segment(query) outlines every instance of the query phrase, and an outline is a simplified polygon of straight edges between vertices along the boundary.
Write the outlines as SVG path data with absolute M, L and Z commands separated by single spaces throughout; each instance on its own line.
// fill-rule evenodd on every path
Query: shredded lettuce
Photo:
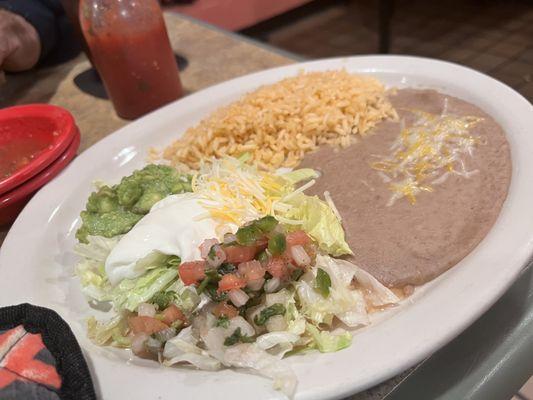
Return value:
M 179 271 L 175 268 L 169 268 L 165 267 L 158 267 L 149 271 L 141 277 L 134 279 L 125 279 L 118 284 L 113 290 L 113 300 L 114 306 L 117 311 L 125 310 L 132 311 L 136 310 L 140 303 L 147 302 L 157 293 L 165 289 L 172 281 L 176 279 Z
M 334 261 L 337 265 L 344 266 L 353 270 L 355 279 L 362 287 L 366 289 L 365 298 L 372 306 L 376 307 L 398 303 L 400 300 L 396 294 L 382 284 L 372 275 L 364 270 L 345 260 L 339 259 L 335 259 Z
M 110 293 L 111 287 L 107 279 L 103 265 L 103 264 L 88 259 L 76 264 L 75 271 L 80 280 L 82 288 L 82 293 L 91 301 L 103 302 L 112 300 L 112 297 Z
M 165 359 L 164 364 L 168 366 L 183 362 L 191 364 L 200 369 L 205 370 L 212 371 L 220 369 L 221 363 L 214 358 L 210 357 L 208 353 L 197 346 L 199 340 L 193 336 L 191 327 L 187 327 L 181 331 L 178 335 L 166 342 L 163 353 Z
M 375 279 L 371 279 L 357 266 L 349 262 L 322 255 L 318 255 L 316 259 L 316 266 L 309 272 L 303 275 L 301 279 L 294 283 L 301 306 L 301 313 L 316 325 L 323 324 L 331 325 L 334 316 L 350 327 L 356 327 L 369 324 L 369 320 L 366 305 L 367 301 L 361 290 L 352 288 L 352 282 L 357 276 L 366 278 L 358 281 L 365 289 L 369 289 L 379 297 L 376 303 L 385 301 L 389 304 L 393 304 L 399 301 L 398 297 Z M 314 289 L 314 281 L 318 268 L 322 268 L 330 276 L 331 282 L 330 294 L 326 299 Z
M 168 292 L 172 291 L 176 293 L 172 302 L 185 313 L 189 314 L 196 310 L 196 308 L 200 305 L 201 299 L 200 295 L 198 295 L 195 286 L 185 286 L 181 279 L 177 279 L 165 290 Z
M 299 221 L 302 229 L 310 235 L 318 244 L 323 251 L 334 256 L 339 256 L 347 254 L 353 254 L 345 240 L 345 235 L 341 223 L 333 211 L 326 202 L 322 201 L 316 196 L 308 196 L 303 194 L 299 194 L 286 201 L 293 207 L 283 216 L 289 219 Z
M 264 327 L 256 327 L 260 332 L 266 329 L 266 333 L 262 334 L 256 338 L 257 345 L 262 349 L 268 351 L 269 354 L 277 356 L 281 358 L 287 353 L 293 351 L 295 346 L 305 345 L 309 340 L 301 336 L 305 334 L 306 319 L 298 312 L 295 297 L 295 292 L 293 288 L 285 288 L 275 293 L 266 294 L 264 304 L 251 310 L 248 315 L 248 321 L 253 322 L 256 316 L 260 315 L 263 310 L 276 304 L 285 306 L 285 314 L 272 317 L 267 321 Z
M 107 345 L 111 345 L 117 347 L 121 347 L 126 348 L 131 346 L 131 339 L 125 335 L 128 329 L 126 318 L 121 315 L 117 315 L 110 320 L 106 322 L 97 321 L 94 317 L 90 317 L 87 321 L 88 337 L 96 344 L 100 346 Z
M 147 302 L 157 293 L 165 289 L 175 281 L 177 286 L 173 289 L 178 293 L 175 302 L 184 310 L 194 308 L 198 302 L 198 297 L 193 290 L 186 290 L 184 285 L 177 279 L 178 273 L 177 268 L 170 268 L 167 264 L 169 257 L 160 253 L 153 253 L 138 262 L 138 267 L 148 271 L 138 278 L 124 280 L 115 287 L 111 286 L 105 272 L 105 261 L 111 251 L 119 241 L 121 237 L 106 238 L 99 236 L 88 236 L 88 242 L 76 244 L 75 252 L 84 258 L 76 266 L 75 270 L 81 282 L 83 292 L 89 299 L 101 302 L 106 301 L 112 301 L 116 310 L 120 312 L 124 310 L 134 311 L 140 303 Z
M 268 306 L 278 303 L 284 304 L 286 310 L 284 317 L 287 326 L 286 331 L 291 334 L 302 335 L 305 331 L 305 318 L 300 314 L 296 305 L 295 294 L 294 289 L 284 288 L 278 292 L 266 295 L 265 305 Z
M 105 260 L 111 251 L 119 241 L 120 237 L 106 238 L 99 236 L 87 236 L 87 243 L 78 243 L 75 248 L 75 252 L 83 259 L 75 266 L 75 271 L 80 280 L 83 294 L 93 301 L 103 302 L 112 300 L 111 290 L 112 289 L 105 273 L 104 266 Z
M 324 353 L 331 352 L 335 352 L 341 350 L 350 346 L 352 341 L 352 336 L 349 332 L 339 329 L 333 332 L 319 330 L 316 326 L 308 323 L 306 329 L 308 333 L 312 336 L 313 340 L 313 344 L 319 351 Z
M 271 354 L 276 356 L 283 357 L 287 352 L 291 351 L 296 343 L 300 341 L 300 335 L 286 331 L 282 331 L 278 332 L 271 332 L 261 335 L 256 338 L 256 343 L 261 349 L 266 350 Z
M 224 364 L 239 368 L 246 368 L 251 370 L 274 381 L 274 388 L 280 390 L 290 398 L 292 398 L 295 392 L 297 384 L 297 380 L 295 375 L 289 365 L 282 363 L 279 356 L 275 356 L 262 349 L 256 343 L 243 343 L 229 347 L 224 354 Z
M 112 238 L 106 238 L 102 236 L 87 236 L 87 243 L 77 243 L 74 249 L 75 253 L 82 257 L 95 261 L 99 262 L 104 263 L 111 251 L 121 239 L 122 235 L 119 235 Z
M 298 169 L 288 172 L 281 174 L 284 179 L 292 185 L 293 185 L 306 180 L 315 179 L 319 177 L 319 173 L 313 169 L 307 168 L 301 168 L 303 169 Z
M 356 327 L 362 325 L 367 325 L 369 321 L 366 309 L 365 299 L 360 291 L 352 289 L 351 285 L 354 274 L 354 268 L 349 268 L 346 266 L 338 266 L 331 257 L 318 255 L 316 261 L 316 265 L 313 269 L 302 276 L 299 281 L 294 283 L 297 291 L 298 299 L 301 305 L 301 311 L 309 320 L 315 324 L 324 324 L 331 325 L 335 316 L 350 327 Z M 315 281 L 318 268 L 322 268 L 330 276 L 331 282 L 330 294 L 325 299 L 315 288 Z
M 294 394 L 297 382 L 294 374 L 289 365 L 279 362 L 287 350 L 285 344 L 298 340 L 299 336 L 295 334 L 277 332 L 260 336 L 257 343 L 239 343 L 229 346 L 224 344 L 226 338 L 232 334 L 236 329 L 240 329 L 244 335 L 254 335 L 254 328 L 243 318 L 238 316 L 231 319 L 228 328 L 215 326 L 215 317 L 204 310 L 193 321 L 193 326 L 184 329 L 175 337 L 167 341 L 163 352 L 164 364 L 189 363 L 202 370 L 215 370 L 221 368 L 223 364 L 228 367 L 246 368 L 251 372 L 273 379 L 275 388 L 279 389 L 291 398 Z M 205 350 L 200 347 L 200 340 L 205 344 Z

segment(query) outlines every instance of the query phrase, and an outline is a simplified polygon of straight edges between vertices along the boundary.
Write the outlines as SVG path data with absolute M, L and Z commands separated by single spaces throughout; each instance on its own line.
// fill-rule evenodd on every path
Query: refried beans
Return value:
M 380 123 L 371 134 L 346 149 L 337 149 L 326 146 L 306 156 L 300 167 L 311 167 L 321 171 L 322 176 L 307 193 L 321 195 L 328 190 L 343 219 L 347 241 L 354 253 L 349 259 L 372 274 L 384 284 L 390 287 L 399 287 L 422 284 L 443 273 L 464 258 L 486 235 L 494 223 L 506 198 L 511 176 L 511 159 L 509 146 L 502 129 L 494 119 L 477 107 L 462 100 L 430 90 L 402 89 L 390 94 L 390 100 L 406 126 L 414 120 L 410 111 L 414 109 L 436 114 L 441 114 L 447 101 L 447 113 L 459 116 L 477 116 L 483 119 L 470 130 L 471 135 L 480 138 L 472 156 L 465 154 L 464 161 L 469 170 L 480 171 L 467 178 L 451 174 L 444 182 L 434 186 L 434 191 L 419 193 L 413 205 L 404 197 L 387 206 L 392 195 L 389 185 L 371 165 L 376 159 L 376 155 L 389 154 L 391 146 L 400 133 L 400 122 L 390 121 Z

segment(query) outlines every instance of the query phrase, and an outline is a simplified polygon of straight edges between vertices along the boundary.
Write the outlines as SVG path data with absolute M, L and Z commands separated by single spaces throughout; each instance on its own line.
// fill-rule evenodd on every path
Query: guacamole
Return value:
M 119 184 L 114 186 L 103 186 L 89 196 L 85 210 L 81 212 L 82 225 L 76 233 L 76 238 L 83 243 L 87 243 L 87 235 L 94 235 L 103 236 L 109 238 L 121 234 L 127 233 L 151 208 L 154 204 L 168 195 L 182 193 L 191 191 L 191 176 L 179 173 L 170 166 L 150 164 L 140 170 L 134 171 L 132 175 L 123 178 Z

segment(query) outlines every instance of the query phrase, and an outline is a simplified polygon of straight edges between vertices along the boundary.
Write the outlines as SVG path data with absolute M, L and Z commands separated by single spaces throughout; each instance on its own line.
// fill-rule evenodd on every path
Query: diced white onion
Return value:
M 228 348 L 224 343 L 225 339 L 233 334 L 238 327 L 242 335 L 251 336 L 255 335 L 255 330 L 252 325 L 247 322 L 242 316 L 238 316 L 231 319 L 228 328 L 216 327 L 211 328 L 202 339 L 209 355 L 223 362 L 224 362 L 224 355 Z
M 225 348 L 224 347 L 225 336 L 224 335 L 224 328 L 213 328 L 208 331 L 207 335 L 202 339 L 207 352 L 209 356 L 213 357 L 218 360 L 223 361 Z
M 230 291 L 229 292 L 228 296 L 230 300 L 236 307 L 240 307 L 244 305 L 249 299 L 249 297 L 243 290 L 239 289 L 234 289 Z
M 273 232 L 274 233 L 286 234 L 286 230 L 283 224 L 277 224 L 274 229 Z
M 290 301 L 291 297 L 290 292 L 287 290 L 281 290 L 275 293 L 270 293 L 265 295 L 265 305 L 268 307 L 273 305 L 277 303 L 284 304 L 285 304 Z
M 263 278 L 259 278 L 261 279 L 252 280 L 247 283 L 247 287 L 252 290 L 257 291 L 261 289 L 265 281 L 265 279 Z
M 213 259 L 209 258 L 208 257 L 206 261 L 207 265 L 208 266 L 212 268 L 217 268 L 222 264 L 216 257 Z
M 254 327 L 247 321 L 241 316 L 236 316 L 230 320 L 230 324 L 225 334 L 226 337 L 231 335 L 235 330 L 235 329 L 240 328 L 241 332 L 243 335 L 252 336 L 256 334 Z
M 155 306 L 153 304 L 145 303 L 141 303 L 138 307 L 137 311 L 139 316 L 144 316 L 151 317 L 153 318 L 155 316 L 156 312 Z
M 192 330 L 194 335 L 203 338 L 207 335 L 208 331 L 215 325 L 216 321 L 216 317 L 212 314 L 207 312 L 202 312 L 197 317 L 192 319 Z
M 150 336 L 144 333 L 138 333 L 133 336 L 131 343 L 131 348 L 134 354 L 139 355 L 137 356 L 142 356 L 146 355 L 146 353 L 145 344 L 149 337 Z
M 275 315 L 277 316 L 273 316 L 266 321 L 265 326 L 268 332 L 274 332 L 285 331 L 287 328 L 287 323 L 284 317 L 280 315 Z
M 263 305 L 258 305 L 260 306 L 255 306 L 251 307 L 246 310 L 246 317 L 247 321 L 251 323 L 258 332 L 261 331 L 265 330 L 264 326 L 258 326 L 254 323 L 255 318 L 259 316 L 261 311 L 265 308 Z
M 216 245 L 219 241 L 216 239 L 205 239 L 199 247 L 202 259 L 206 259 L 207 258 L 212 246 Z
M 154 338 L 150 337 L 146 340 L 146 341 L 144 345 L 147 351 L 153 354 L 158 354 L 162 349 L 162 342 Z
M 211 257 L 207 256 L 207 263 L 210 267 L 217 268 L 226 260 L 226 255 L 224 251 L 220 245 L 219 244 L 215 244 L 213 248 L 214 250 L 214 257 Z
M 309 256 L 301 245 L 295 245 L 290 248 L 292 258 L 298 266 L 305 266 L 310 264 L 311 260 Z
M 224 244 L 228 244 L 236 242 L 237 238 L 236 235 L 230 233 L 226 233 L 224 236 Z
M 272 256 L 271 252 L 267 249 L 264 250 L 267 256 L 264 260 L 260 262 L 261 266 L 264 268 L 266 268 L 268 264 L 270 259 Z
M 281 281 L 279 280 L 281 279 L 275 277 L 273 278 L 268 280 L 265 284 L 265 285 L 264 289 L 266 293 L 272 293 L 276 291 L 280 286 Z
M 158 332 L 154 335 L 156 339 L 164 343 L 165 342 L 172 338 L 176 336 L 176 329 L 172 327 L 170 327 L 165 329 Z

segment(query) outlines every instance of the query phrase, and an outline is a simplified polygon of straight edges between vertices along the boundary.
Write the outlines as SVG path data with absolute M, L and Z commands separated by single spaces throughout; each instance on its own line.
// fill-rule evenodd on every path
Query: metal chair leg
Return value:
M 378 19 L 379 41 L 378 45 L 379 53 L 385 54 L 390 52 L 390 43 L 391 39 L 390 28 L 392 17 L 394 9 L 394 0 L 378 0 Z

